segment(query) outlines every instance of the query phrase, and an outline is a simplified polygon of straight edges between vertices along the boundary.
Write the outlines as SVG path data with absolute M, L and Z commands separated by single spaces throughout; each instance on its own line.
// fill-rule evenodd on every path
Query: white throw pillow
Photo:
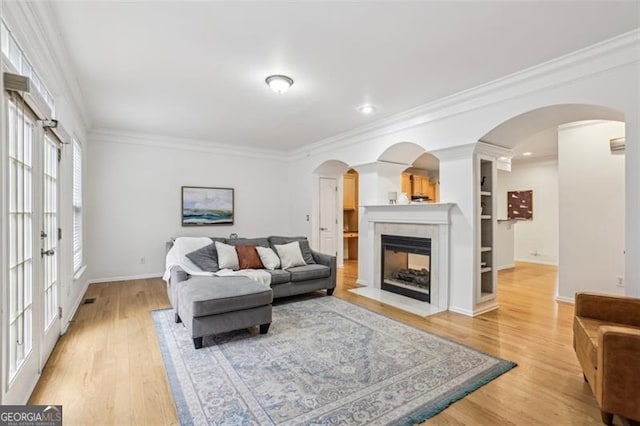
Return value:
M 226 269 L 239 270 L 239 260 L 234 246 L 229 245 L 216 241 L 215 244 L 218 256 L 218 262 L 220 269 Z
M 280 259 L 281 263 L 282 269 L 286 269 L 297 266 L 302 266 L 306 265 L 301 251 L 299 242 L 295 241 L 290 243 L 282 245 L 274 245 Z
M 256 249 L 260 258 L 261 262 L 262 262 L 264 267 L 269 270 L 274 270 L 280 268 L 280 259 L 276 253 L 270 248 L 268 248 L 257 246 Z

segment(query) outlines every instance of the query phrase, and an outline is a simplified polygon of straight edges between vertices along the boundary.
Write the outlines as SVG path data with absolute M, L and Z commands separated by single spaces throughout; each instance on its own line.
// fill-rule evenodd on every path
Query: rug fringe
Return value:
M 401 424 L 404 426 L 412 426 L 421 423 L 438 414 L 447 408 L 452 404 L 460 400 L 481 387 L 489 383 L 498 377 L 516 367 L 517 363 L 509 361 L 503 361 L 494 373 L 477 382 L 455 394 L 446 401 L 444 401 L 427 411 L 411 417 L 406 420 L 407 421 Z

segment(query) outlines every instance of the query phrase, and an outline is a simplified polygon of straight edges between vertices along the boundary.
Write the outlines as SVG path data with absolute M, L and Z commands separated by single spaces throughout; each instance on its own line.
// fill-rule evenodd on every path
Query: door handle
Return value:
M 50 249 L 45 251 L 44 249 L 41 249 L 41 257 L 47 256 L 51 256 L 55 254 L 55 249 Z
M 320 230 L 323 231 L 327 231 L 328 229 L 329 228 L 321 227 Z

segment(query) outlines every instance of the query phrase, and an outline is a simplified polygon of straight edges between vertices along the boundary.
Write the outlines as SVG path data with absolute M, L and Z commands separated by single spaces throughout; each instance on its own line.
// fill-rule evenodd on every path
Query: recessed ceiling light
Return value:
M 285 93 L 294 83 L 293 79 L 287 76 L 283 75 L 271 75 L 266 78 L 265 81 L 270 88 L 275 92 L 279 94 Z
M 376 110 L 376 108 L 372 105 L 368 104 L 364 104 L 360 106 L 357 109 L 359 112 L 366 115 L 374 113 Z
M 525 152 L 521 155 L 526 156 L 531 156 L 532 154 L 532 152 Z

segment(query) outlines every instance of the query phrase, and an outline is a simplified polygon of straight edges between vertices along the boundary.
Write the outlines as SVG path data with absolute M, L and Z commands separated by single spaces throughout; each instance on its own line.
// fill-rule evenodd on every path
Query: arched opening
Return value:
M 610 140 L 625 137 L 624 113 L 602 106 L 578 104 L 564 104 L 540 108 L 509 119 L 483 136 L 482 141 L 512 149 L 509 170 L 499 170 L 497 185 L 497 216 L 495 242 L 495 264 L 498 269 L 514 268 L 531 271 L 532 264 L 542 264 L 546 266 L 532 268 L 541 273 L 557 273 L 556 296 L 557 300 L 572 301 L 576 291 L 594 291 L 623 294 L 624 242 L 625 181 L 624 156 L 611 150 Z M 530 199 L 530 217 L 523 215 L 518 206 L 527 205 Z M 531 292 L 539 291 L 532 285 Z
M 378 158 L 377 161 L 381 162 L 390 163 L 411 165 L 415 160 L 425 152 L 425 149 L 421 146 L 412 142 L 399 142 L 387 148 Z
M 411 165 L 402 172 L 401 177 L 401 189 L 403 194 L 406 194 L 407 199 L 413 203 L 439 202 L 440 175 L 439 172 L 439 159 L 432 154 L 425 152 L 415 159 Z

